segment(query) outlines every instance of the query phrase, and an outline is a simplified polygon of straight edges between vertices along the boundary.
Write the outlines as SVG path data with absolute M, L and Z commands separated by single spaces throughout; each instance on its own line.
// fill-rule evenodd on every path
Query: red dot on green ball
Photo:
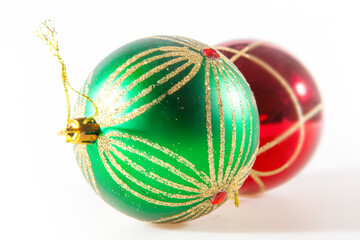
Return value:
M 222 191 L 220 192 L 215 195 L 214 196 L 211 201 L 212 204 L 215 205 L 221 204 L 225 199 L 226 198 L 227 192 L 226 191 Z
M 204 48 L 202 51 L 205 56 L 213 59 L 219 59 L 220 57 L 220 56 L 216 50 L 212 48 Z

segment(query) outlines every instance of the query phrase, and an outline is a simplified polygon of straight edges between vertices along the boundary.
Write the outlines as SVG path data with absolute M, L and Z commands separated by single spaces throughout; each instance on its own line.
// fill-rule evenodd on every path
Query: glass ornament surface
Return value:
M 219 44 L 215 47 L 232 61 L 244 75 L 254 94 L 258 106 L 260 122 L 260 146 L 257 158 L 249 177 L 238 192 L 243 193 L 256 193 L 270 189 L 285 183 L 299 172 L 309 160 L 318 143 L 322 125 L 322 103 L 319 91 L 311 75 L 299 61 L 284 51 L 269 44 L 257 41 L 235 40 Z
M 212 204 L 213 197 L 224 191 L 225 201 L 233 197 L 248 175 L 253 164 L 259 143 L 259 126 L 258 111 L 251 91 L 244 78 L 235 66 L 223 55 L 206 45 L 188 38 L 168 36 L 155 36 L 134 41 L 116 50 L 101 61 L 89 76 L 81 92 L 93 99 L 99 110 L 94 119 L 100 127 L 98 138 L 93 145 L 75 145 L 74 149 L 78 163 L 86 179 L 98 195 L 113 207 L 128 215 L 140 220 L 158 223 L 175 223 L 191 220 L 209 213 L 222 204 Z M 75 118 L 90 117 L 94 112 L 92 104 L 81 96 L 75 107 Z

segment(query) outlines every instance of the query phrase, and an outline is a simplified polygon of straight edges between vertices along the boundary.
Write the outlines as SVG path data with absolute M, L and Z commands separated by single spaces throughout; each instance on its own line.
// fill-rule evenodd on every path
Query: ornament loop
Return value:
M 97 138 L 97 133 L 99 129 L 99 125 L 95 123 L 94 118 L 98 113 L 98 109 L 96 105 L 93 100 L 89 97 L 75 90 L 70 84 L 68 80 L 67 75 L 66 67 L 62 58 L 60 55 L 60 51 L 56 37 L 57 32 L 56 31 L 51 20 L 45 21 L 41 23 L 39 31 L 37 31 L 37 36 L 46 43 L 49 47 L 51 52 L 58 60 L 61 66 L 62 78 L 63 85 L 67 104 L 67 125 L 66 130 L 60 132 L 59 135 L 66 135 L 66 142 L 85 144 L 92 144 Z M 68 87 L 77 94 L 85 98 L 90 101 L 94 108 L 95 112 L 93 116 L 87 118 L 81 119 L 74 119 L 70 120 L 70 110 L 71 108 Z

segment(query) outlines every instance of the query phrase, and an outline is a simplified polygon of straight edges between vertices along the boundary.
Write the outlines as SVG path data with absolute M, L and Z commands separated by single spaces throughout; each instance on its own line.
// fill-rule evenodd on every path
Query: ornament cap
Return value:
M 85 144 L 89 145 L 94 143 L 96 140 L 98 136 L 99 128 L 99 124 L 96 123 L 94 119 L 82 118 L 79 118 L 75 119 L 71 119 L 68 124 L 66 129 L 58 134 L 63 135 L 67 136 L 66 137 L 65 141 L 69 143 L 78 144 Z

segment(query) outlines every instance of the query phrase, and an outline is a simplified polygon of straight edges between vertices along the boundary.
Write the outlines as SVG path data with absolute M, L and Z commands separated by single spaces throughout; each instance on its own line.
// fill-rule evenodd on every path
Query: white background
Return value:
M 241 1 L 169 1 L 101 0 L 83 1 L 69 0 L 7 1 L 1 0 L 0 5 L 0 68 L 1 72 L 0 97 L 1 109 L 0 226 L 0 239 L 195 239 L 360 239 L 360 142 L 359 138 L 360 98 L 359 56 L 360 52 L 360 6 L 358 1 L 305 1 L 258 1 L 251 0 Z M 208 216 L 186 224 L 162 226 L 139 222 L 116 211 L 100 200 L 87 185 L 76 164 L 71 145 L 64 143 L 64 139 L 55 134 L 64 127 L 66 118 L 65 101 L 61 82 L 59 65 L 43 43 L 32 34 L 44 18 L 54 19 L 58 31 L 61 51 L 68 68 L 69 80 L 78 89 L 96 64 L 109 53 L 122 45 L 139 38 L 159 34 L 187 36 L 211 45 L 237 38 L 251 38 L 267 40 L 283 47 L 299 58 L 308 68 L 317 81 L 325 106 L 325 125 L 321 143 L 307 168 L 287 184 L 261 195 L 250 198 L 241 198 L 240 207 L 236 208 L 230 202 Z

